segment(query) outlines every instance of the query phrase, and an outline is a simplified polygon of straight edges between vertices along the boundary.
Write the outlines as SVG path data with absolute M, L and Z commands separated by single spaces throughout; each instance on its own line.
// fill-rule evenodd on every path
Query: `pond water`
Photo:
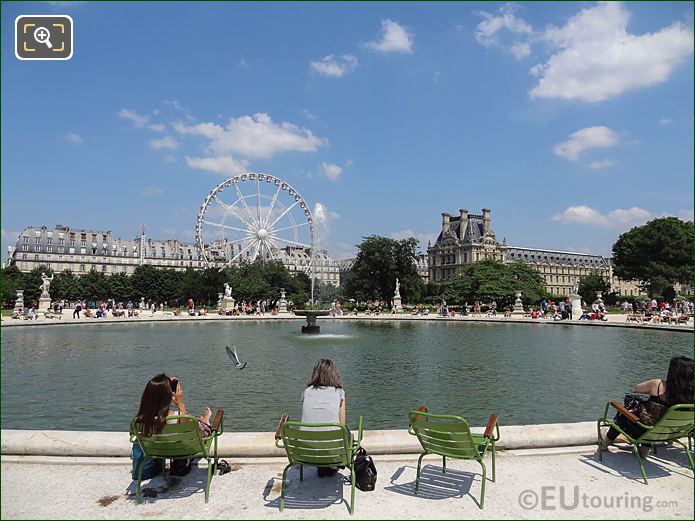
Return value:
M 431 411 L 464 415 L 472 425 L 483 426 L 490 413 L 498 413 L 502 425 L 596 420 L 609 399 L 619 399 L 637 383 L 650 378 L 665 377 L 670 357 L 693 354 L 692 333 L 562 325 L 418 321 L 362 321 L 320 320 L 321 336 L 300 335 L 300 320 L 231 321 L 109 324 L 89 326 L 40 326 L 2 329 L 2 428 L 126 431 L 137 409 L 143 388 L 152 375 L 161 372 L 176 375 L 182 383 L 189 412 L 199 415 L 205 405 L 224 408 L 226 431 L 273 431 L 283 411 L 298 420 L 301 414 L 300 398 L 314 363 L 321 357 L 334 359 L 341 372 L 346 393 L 348 424 L 353 426 L 362 414 L 365 429 L 407 428 L 407 412 L 425 403 Z M 225 345 L 234 346 L 249 366 L 240 371 L 235 369 L 225 354 Z

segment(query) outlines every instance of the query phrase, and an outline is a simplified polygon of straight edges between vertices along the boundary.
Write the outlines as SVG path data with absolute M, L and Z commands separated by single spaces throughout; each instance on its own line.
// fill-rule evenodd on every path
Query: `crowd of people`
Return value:
M 660 301 L 643 299 L 643 300 L 631 302 L 627 301 L 618 304 L 622 310 L 626 317 L 626 322 L 633 322 L 642 323 L 647 322 L 657 324 L 661 323 L 678 324 L 687 323 L 693 315 L 693 303 L 687 300 Z

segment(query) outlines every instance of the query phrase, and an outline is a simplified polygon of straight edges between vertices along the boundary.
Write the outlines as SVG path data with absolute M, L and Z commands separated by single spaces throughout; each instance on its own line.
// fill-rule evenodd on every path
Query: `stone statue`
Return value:
M 53 273 L 50 278 L 46 276 L 45 272 L 42 272 L 41 276 L 42 280 L 41 288 L 42 292 L 42 295 L 48 295 L 49 293 L 50 284 L 53 279 Z
M 577 295 L 578 295 L 579 287 L 579 279 L 576 279 L 572 290 L 572 294 Z
M 232 297 L 231 293 L 232 291 L 232 287 L 227 283 L 225 283 L 224 286 L 225 290 L 224 291 L 224 297 L 226 298 L 230 298 Z
M 396 277 L 395 291 L 395 295 L 400 295 L 399 289 L 400 289 L 399 279 L 397 278 Z

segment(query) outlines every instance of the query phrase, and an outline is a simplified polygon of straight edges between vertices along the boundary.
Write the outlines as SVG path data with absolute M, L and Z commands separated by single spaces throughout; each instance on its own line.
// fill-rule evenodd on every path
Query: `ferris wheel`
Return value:
M 279 260 L 297 270 L 309 273 L 313 265 L 314 226 L 310 207 L 296 190 L 281 179 L 262 173 L 243 173 L 227 179 L 215 187 L 203 201 L 198 215 L 196 227 L 196 246 L 206 266 L 221 268 L 243 262 L 253 262 L 257 260 Z

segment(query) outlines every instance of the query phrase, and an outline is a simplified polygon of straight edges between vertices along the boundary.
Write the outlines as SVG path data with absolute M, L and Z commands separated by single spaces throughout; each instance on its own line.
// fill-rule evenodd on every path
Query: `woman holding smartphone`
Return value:
M 150 436 L 161 433 L 166 423 L 171 422 L 166 417 L 180 415 L 184 416 L 188 414 L 184 400 L 183 388 L 177 378 L 161 373 L 152 378 L 147 384 L 141 398 L 140 406 L 137 416 L 141 419 L 143 427 L 141 432 L 145 436 Z M 206 406 L 203 413 L 198 419 L 203 437 L 209 436 L 211 432 L 210 422 L 211 409 Z M 172 409 L 172 403 L 176 407 Z

